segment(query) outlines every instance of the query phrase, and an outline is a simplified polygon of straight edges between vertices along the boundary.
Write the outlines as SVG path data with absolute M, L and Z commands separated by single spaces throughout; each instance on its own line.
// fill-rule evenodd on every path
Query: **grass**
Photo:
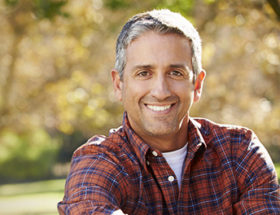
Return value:
M 0 186 L 0 215 L 28 215 L 52 215 L 57 214 L 57 210 L 56 206 L 59 201 L 63 198 L 65 179 L 60 179 L 58 180 L 51 180 L 36 182 L 16 184 L 9 184 Z M 275 165 L 278 177 L 280 183 L 280 163 L 276 163 Z
M 276 173 L 277 171 L 278 181 L 280 185 L 280 163 L 275 163 Z
M 9 184 L 0 186 L 0 215 L 40 215 L 51 215 L 58 214 L 56 204 L 57 206 L 58 201 L 62 200 L 63 196 L 64 189 L 65 179 L 60 179 L 58 180 L 51 180 L 36 182 L 16 184 Z

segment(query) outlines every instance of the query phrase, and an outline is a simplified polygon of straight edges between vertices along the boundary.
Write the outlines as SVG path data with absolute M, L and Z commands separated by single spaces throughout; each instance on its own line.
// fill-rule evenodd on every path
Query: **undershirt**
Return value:
M 180 189 L 181 185 L 182 175 L 184 161 L 187 153 L 187 143 L 185 146 L 177 150 L 169 152 L 162 153 L 163 157 L 164 157 L 171 168 L 174 172 L 176 176 L 178 183 Z

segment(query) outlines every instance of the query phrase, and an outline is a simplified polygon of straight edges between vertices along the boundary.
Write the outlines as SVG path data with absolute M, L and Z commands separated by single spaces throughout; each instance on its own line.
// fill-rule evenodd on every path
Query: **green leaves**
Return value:
M 34 11 L 34 15 L 35 14 L 37 18 L 46 18 L 51 19 L 58 15 L 66 17 L 70 16 L 69 15 L 69 14 L 62 11 L 63 5 L 64 7 L 67 3 L 67 0 L 55 1 L 57 0 L 35 0 L 33 1 L 34 7 L 33 6 Z
M 22 154 L 28 147 L 32 150 L 25 155 L 26 163 L 31 166 L 45 156 L 50 157 L 58 152 L 56 148 L 45 143 L 50 142 L 61 147 L 53 133 L 64 137 L 60 156 L 67 151 L 64 162 L 69 158 L 74 149 L 88 137 L 94 134 L 108 134 L 109 128 L 119 126 L 123 109 L 120 103 L 115 99 L 111 83 L 110 72 L 114 65 L 114 51 L 117 34 L 127 19 L 136 13 L 157 8 L 167 8 L 180 12 L 194 23 L 202 38 L 203 44 L 203 65 L 207 75 L 201 101 L 192 108 L 192 115 L 209 118 L 215 121 L 244 125 L 253 129 L 264 143 L 271 148 L 273 158 L 279 161 L 280 135 L 280 72 L 279 24 L 270 5 L 267 1 L 234 0 L 236 1 L 216 0 L 141 0 L 92 0 L 88 1 L 70 0 L 2 0 L 0 8 L 0 39 L 1 43 L 0 54 L 0 162 L 8 162 L 11 168 L 2 171 L 8 171 L 11 177 L 23 177 L 15 172 L 23 159 Z M 9 163 L 15 158 L 16 165 Z M 33 136 L 27 133 L 39 133 Z
M 130 6 L 131 6 L 131 1 L 125 0 L 105 0 L 105 6 L 110 9 L 115 10 L 120 9 L 124 9 Z
M 12 7 L 16 5 L 17 5 L 18 1 L 19 0 L 5 0 L 5 4 L 8 6 Z

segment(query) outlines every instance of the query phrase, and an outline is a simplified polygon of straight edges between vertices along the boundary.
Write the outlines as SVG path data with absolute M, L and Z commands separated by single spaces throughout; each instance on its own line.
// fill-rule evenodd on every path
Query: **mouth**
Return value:
M 171 109 L 174 104 L 164 105 L 153 105 L 145 104 L 146 107 L 151 110 L 155 112 L 167 112 Z

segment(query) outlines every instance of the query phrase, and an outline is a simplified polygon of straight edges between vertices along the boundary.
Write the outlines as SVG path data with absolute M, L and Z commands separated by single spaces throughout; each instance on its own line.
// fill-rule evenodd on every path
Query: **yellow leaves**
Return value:
M 103 93 L 104 89 L 104 85 L 103 87 L 100 83 L 94 83 L 91 88 L 91 92 L 96 95 L 98 95 L 102 93 Z
M 279 55 L 273 54 L 275 53 L 268 52 L 266 58 L 269 63 L 276 66 L 279 65 L 280 65 L 280 60 Z
M 213 59 L 211 58 L 214 56 L 216 49 L 215 44 L 210 42 L 208 43 L 207 43 L 203 46 L 203 50 L 202 55 L 203 63 L 204 67 L 206 67 L 211 63 Z
M 74 130 L 73 126 L 68 122 L 63 122 L 59 124 L 58 129 L 62 132 L 66 134 L 72 134 Z
M 73 82 L 71 83 L 78 85 L 82 84 L 84 85 L 85 83 L 88 84 L 88 77 L 85 73 L 84 71 L 80 70 L 75 70 L 72 74 L 69 81 L 71 82 L 69 83 Z
M 91 77 L 82 70 L 75 70 L 68 79 L 63 80 L 59 81 L 54 84 L 47 87 L 48 92 L 52 95 L 56 95 L 54 97 L 56 109 L 56 127 L 61 131 L 66 134 L 70 134 L 74 131 L 77 124 L 83 122 L 90 123 L 93 127 L 104 126 L 109 120 L 109 115 L 106 109 L 107 98 L 107 91 L 103 84 L 94 82 L 90 79 Z
M 70 104 L 81 103 L 86 102 L 89 96 L 86 91 L 82 88 L 76 88 L 74 91 L 67 93 L 67 100 Z
M 278 37 L 277 39 L 275 34 L 270 34 L 266 36 L 264 40 L 265 44 L 270 48 L 279 48 L 280 46 L 279 42 L 279 38 Z
M 240 26 L 241 25 L 243 25 L 246 21 L 244 17 L 245 16 L 243 16 L 240 14 L 239 14 L 235 16 L 235 20 L 236 24 Z
M 211 4 L 217 1 L 215 0 L 204 0 L 204 2 L 208 4 Z
M 68 5 L 71 11 L 71 15 L 75 17 L 74 23 L 75 22 L 80 23 L 80 25 L 86 24 L 89 23 L 95 23 L 100 24 L 102 23 L 104 18 L 102 13 L 99 12 L 99 10 L 101 10 L 103 6 L 103 1 L 101 0 L 92 0 L 90 1 L 70 1 Z
M 201 101 L 194 107 L 195 115 L 208 117 L 215 121 L 240 124 L 262 131 L 263 136 L 270 138 L 265 132 L 273 130 L 273 135 L 278 135 L 280 113 L 279 100 L 279 67 L 280 63 L 278 22 L 274 22 L 271 15 L 271 10 L 265 2 L 262 11 L 249 1 L 227 1 L 205 0 L 198 2 L 181 0 L 151 1 L 145 0 L 140 3 L 124 4 L 120 1 L 115 1 L 118 10 L 109 8 L 106 0 L 98 0 L 82 1 L 70 0 L 65 7 L 71 15 L 69 19 L 58 17 L 52 20 L 35 20 L 28 14 L 23 11 L 15 11 L 17 24 L 25 27 L 23 32 L 19 34 L 13 30 L 15 26 L 10 25 L 6 16 L 0 13 L 1 35 L 0 53 L 1 57 L 0 64 L 1 69 L 0 78 L 0 86 L 4 85 L 11 63 L 14 59 L 15 69 L 11 97 L 15 101 L 11 115 L 1 116 L 5 123 L 25 129 L 34 126 L 39 126 L 61 131 L 66 134 L 70 134 L 74 131 L 81 130 L 89 136 L 94 133 L 120 123 L 120 114 L 122 110 L 114 97 L 109 74 L 110 70 L 113 66 L 115 41 L 122 23 L 136 11 L 147 10 L 152 6 L 168 7 L 183 12 L 183 16 L 191 16 L 202 38 L 203 44 L 203 66 L 207 71 L 206 82 Z M 13 48 L 12 44 L 15 38 L 20 38 L 19 45 Z M 0 98 L 0 104 L 5 103 Z
M 95 116 L 94 115 L 96 114 L 96 108 L 95 108 L 91 106 L 86 106 L 83 111 L 83 115 L 87 118 L 91 118 Z
M 266 59 L 270 65 L 276 66 L 280 65 L 280 58 L 279 56 L 280 52 L 280 48 L 279 39 L 277 35 L 273 33 L 271 33 L 266 36 L 263 41 L 265 46 L 269 48 L 265 49 L 264 50 L 261 54 L 262 58 Z
M 103 0 L 92 0 L 92 6 L 95 8 L 93 9 L 100 10 L 103 6 Z
M 270 124 L 271 122 L 270 126 L 271 124 L 272 131 L 277 131 L 275 132 L 279 131 L 280 125 L 280 118 L 277 118 L 271 117 Z M 280 140 L 280 137 L 279 138 Z M 278 142 L 279 144 L 279 141 Z
M 97 115 L 96 114 L 96 118 L 94 119 L 96 127 L 100 128 L 104 127 L 109 119 L 109 115 L 108 112 L 103 109 L 100 109 Z

